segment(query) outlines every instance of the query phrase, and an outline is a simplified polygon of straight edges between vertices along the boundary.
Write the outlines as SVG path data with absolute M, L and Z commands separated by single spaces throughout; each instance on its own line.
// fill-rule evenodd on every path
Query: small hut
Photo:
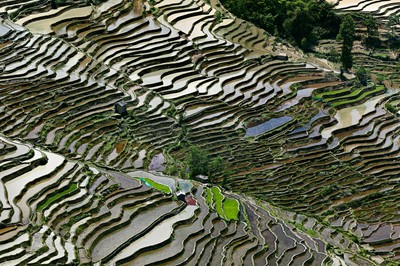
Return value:
M 178 191 L 177 193 L 176 191 L 177 199 L 181 201 L 186 202 L 185 195 L 185 193 L 181 191 Z
M 125 101 L 120 101 L 116 103 L 115 104 L 115 113 L 117 113 L 123 116 L 127 115 L 128 114 L 127 109 L 127 105 Z
M 209 179 L 208 176 L 202 175 L 198 175 L 195 177 L 195 181 L 196 180 L 203 183 L 208 183 Z
M 274 55 L 274 59 L 279 60 L 287 61 L 288 59 L 288 55 L 284 53 L 281 53 L 277 54 L 275 57 Z

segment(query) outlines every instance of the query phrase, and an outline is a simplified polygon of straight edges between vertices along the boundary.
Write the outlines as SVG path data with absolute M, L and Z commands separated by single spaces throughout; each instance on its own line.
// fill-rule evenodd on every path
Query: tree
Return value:
M 212 176 L 216 174 L 214 173 L 222 172 L 224 169 L 224 162 L 222 158 L 218 156 L 219 157 L 214 158 L 209 164 L 209 176 Z
M 394 13 L 392 14 L 388 17 L 388 28 L 390 29 L 392 37 L 393 36 L 395 36 L 394 29 L 396 28 L 393 26 L 400 24 L 400 15 L 398 15 Z
M 379 46 L 380 43 L 377 22 L 375 18 L 369 14 L 367 15 L 366 15 L 362 21 L 362 23 L 367 29 L 367 36 L 365 39 L 365 45 L 370 48 Z
M 290 17 L 286 19 L 283 25 L 285 30 L 286 36 L 304 49 L 307 48 L 310 39 L 313 26 L 311 22 L 311 18 L 309 13 L 306 8 L 301 8 L 297 7 L 293 13 L 290 13 Z
M 224 166 L 224 162 L 222 158 L 218 156 L 219 157 L 212 158 L 208 152 L 200 149 L 196 146 L 191 146 L 187 161 L 187 164 L 189 168 L 189 174 L 190 178 L 194 178 L 198 175 L 207 175 L 211 179 L 217 175 L 215 174 L 220 174 L 224 172 L 225 168 Z
M 187 161 L 189 168 L 189 177 L 194 178 L 198 175 L 205 175 L 208 173 L 208 169 L 209 157 L 207 152 L 203 150 L 201 150 L 197 147 L 195 146 L 191 146 L 189 155 Z
M 353 19 L 350 15 L 346 15 L 343 20 L 340 26 L 338 37 L 339 40 L 342 40 L 342 48 L 341 59 L 342 65 L 345 70 L 348 70 L 352 68 L 353 64 L 353 60 L 351 51 L 352 51 L 353 44 L 355 37 L 355 24 Z

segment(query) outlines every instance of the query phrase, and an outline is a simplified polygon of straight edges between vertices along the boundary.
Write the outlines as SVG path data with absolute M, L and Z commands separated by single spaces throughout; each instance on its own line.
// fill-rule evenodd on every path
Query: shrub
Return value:
M 391 104 L 390 103 L 386 103 L 385 106 L 386 109 L 390 112 L 394 114 L 398 113 L 397 112 L 396 108 Z
M 214 15 L 215 20 L 217 24 L 221 22 L 222 22 L 223 16 L 221 12 L 220 11 L 216 11 Z

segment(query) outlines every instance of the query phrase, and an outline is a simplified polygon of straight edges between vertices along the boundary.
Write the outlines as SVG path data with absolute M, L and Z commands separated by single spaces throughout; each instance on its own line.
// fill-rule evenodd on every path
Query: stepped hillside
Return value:
M 400 88 L 399 64 L 398 63 L 400 57 L 398 47 L 400 32 L 400 18 L 399 14 L 400 8 L 400 2 L 395 0 L 381 1 L 365 0 L 367 1 L 355 0 L 332 0 L 328 2 L 335 4 L 334 8 L 338 14 L 351 14 L 360 17 L 356 25 L 357 39 L 354 44 L 353 49 L 353 53 L 354 61 L 356 66 L 361 66 L 368 70 L 375 79 L 375 83 L 385 83 L 386 87 Z M 337 57 L 340 53 L 341 43 L 334 40 L 323 40 L 319 45 L 317 51 L 332 58 L 332 50 Z M 375 35 L 381 41 L 376 45 L 367 45 L 367 39 L 370 34 L 368 28 L 368 20 L 377 26 Z
M 382 22 L 388 22 L 391 15 L 395 15 L 399 13 L 400 9 L 400 2 L 396 0 L 381 1 L 371 0 L 331 0 L 327 1 L 336 5 L 335 7 L 338 11 L 343 12 L 359 12 L 371 14 L 375 17 L 380 18 Z M 400 26 L 398 23 L 394 23 L 395 29 L 398 34 L 400 30 Z
M 306 55 L 251 24 L 235 17 L 215 1 L 190 0 L 138 1 L 117 0 L 99 1 L 68 0 L 64 1 L 7 0 L 0 3 L 0 265 L 338 265 L 389 265 L 400 258 L 400 215 L 398 208 L 400 185 L 398 172 L 400 95 L 398 89 L 368 82 L 367 86 L 358 86 L 353 82 L 340 80 L 337 73 L 324 64 L 311 63 Z M 210 160 L 217 158 L 221 165 L 210 177 L 210 185 L 179 177 L 188 177 L 187 158 L 193 146 L 205 152 Z M 126 113 L 117 114 L 117 105 L 126 106 Z M 187 195 L 183 197 L 175 195 L 179 191 Z

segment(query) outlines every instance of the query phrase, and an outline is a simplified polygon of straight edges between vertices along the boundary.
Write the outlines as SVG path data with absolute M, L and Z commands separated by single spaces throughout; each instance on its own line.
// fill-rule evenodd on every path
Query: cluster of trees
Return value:
M 369 48 L 375 48 L 379 46 L 380 46 L 380 42 L 378 28 L 377 21 L 372 15 L 368 14 L 369 15 L 365 15 L 362 21 L 362 23 L 367 29 L 367 35 L 364 39 L 363 41 L 365 45 Z
M 185 144 L 185 158 L 179 159 L 178 160 L 172 159 L 167 166 L 166 173 L 170 175 L 177 175 L 181 178 L 188 178 L 195 179 L 199 175 L 209 176 L 208 177 L 210 181 L 215 181 L 217 177 L 225 180 L 226 176 L 231 173 L 226 167 L 226 161 L 224 161 L 222 157 L 218 156 L 212 156 L 208 151 L 201 149 L 197 146 L 193 145 L 187 146 Z M 184 148 L 180 145 L 173 148 L 179 150 L 182 148 Z
M 67 5 L 69 2 L 69 4 L 73 3 L 72 1 L 62 0 L 52 0 L 50 1 L 52 9 L 55 9 L 59 7 Z M 104 0 L 85 0 L 86 4 L 89 5 L 96 5 L 102 2 Z
M 388 25 L 387 25 L 390 30 L 391 37 L 395 37 L 396 36 L 395 31 L 395 27 L 396 25 L 400 25 L 400 15 L 395 13 L 392 13 L 388 18 Z
M 342 49 L 340 58 L 344 70 L 352 69 L 353 63 L 351 52 L 355 37 L 355 24 L 361 25 L 366 28 L 366 33 L 362 40 L 367 47 L 374 49 L 381 45 L 379 37 L 378 26 L 377 20 L 372 16 L 368 14 L 355 14 L 339 17 L 333 10 L 333 6 L 325 1 L 321 0 L 261 0 L 257 1 L 251 0 L 221 0 L 222 4 L 231 12 L 242 19 L 249 21 L 262 28 L 271 34 L 283 38 L 307 51 L 321 39 L 332 39 L 336 38 L 342 41 Z M 394 36 L 394 25 L 400 24 L 400 15 L 393 15 L 389 17 L 388 27 L 391 29 L 392 36 Z M 395 38 L 391 38 L 391 43 L 395 43 Z
M 243 19 L 251 22 L 264 29 L 268 32 L 275 35 L 286 39 L 306 50 L 308 49 L 319 40 L 323 38 L 335 38 L 338 33 L 341 20 L 333 11 L 332 5 L 325 1 L 307 0 L 261 0 L 257 1 L 251 0 L 221 0 L 222 4 L 235 15 Z
M 206 175 L 211 179 L 217 175 L 215 174 L 219 174 L 224 171 L 224 162 L 222 158 L 218 156 L 213 158 L 210 155 L 207 151 L 201 149 L 196 146 L 190 146 L 188 155 L 187 162 L 189 173 L 190 178 L 194 178 L 198 175 Z

